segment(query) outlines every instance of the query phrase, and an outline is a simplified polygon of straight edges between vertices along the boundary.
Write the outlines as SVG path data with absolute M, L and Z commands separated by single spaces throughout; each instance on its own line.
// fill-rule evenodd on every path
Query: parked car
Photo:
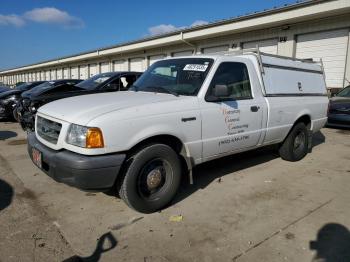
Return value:
M 342 127 L 350 127 L 350 85 L 349 85 L 342 90 L 333 97 L 330 100 L 328 115 L 328 120 L 327 125 L 329 126 Z
M 193 181 L 191 169 L 195 166 L 210 160 L 272 144 L 278 144 L 281 158 L 290 161 L 299 161 L 310 151 L 312 144 L 312 134 L 322 128 L 327 120 L 327 111 L 328 101 L 322 67 L 315 63 L 274 56 L 252 54 L 186 57 L 167 59 L 156 62 L 137 80 L 131 89 L 125 92 L 87 95 L 59 100 L 41 107 L 38 111 L 36 119 L 36 133 L 28 133 L 28 152 L 33 162 L 47 174 L 57 181 L 85 190 L 104 190 L 115 187 L 127 205 L 140 212 L 148 213 L 156 211 L 166 206 L 174 197 L 180 185 L 181 177 L 187 173 L 191 182 Z
M 50 102 L 50 99 L 46 99 L 47 95 L 52 93 L 59 92 L 68 92 L 72 90 L 72 89 L 76 89 L 75 85 L 83 81 L 79 79 L 65 79 L 63 80 L 58 80 L 48 81 L 41 84 L 30 90 L 26 91 L 21 94 L 21 98 L 17 104 L 15 114 L 17 120 L 21 125 L 24 130 L 28 129 L 26 127 L 32 128 L 37 107 L 41 104 L 36 100 L 41 98 L 41 103 L 45 104 L 46 103 Z
M 0 85 L 0 94 L 3 92 L 11 90 L 11 88 L 7 86 L 3 85 Z
M 38 81 L 34 82 L 31 82 L 23 83 L 19 85 L 14 88 L 13 89 L 9 88 L 5 91 L 0 93 L 0 119 L 10 119 L 14 117 L 14 116 L 13 112 L 20 98 L 22 93 L 43 83 L 43 81 Z
M 17 111 L 21 115 L 20 122 L 23 129 L 28 131 L 29 130 L 33 131 L 35 127 L 34 122 L 36 112 L 39 107 L 45 104 L 59 99 L 81 95 L 103 92 L 125 91 L 132 85 L 141 74 L 138 72 L 112 72 L 108 73 L 104 73 L 96 75 L 84 81 L 67 85 L 67 80 L 63 80 L 52 82 L 55 84 L 48 84 L 44 86 L 39 86 L 29 92 L 23 93 L 22 98 L 21 107 L 19 107 Z

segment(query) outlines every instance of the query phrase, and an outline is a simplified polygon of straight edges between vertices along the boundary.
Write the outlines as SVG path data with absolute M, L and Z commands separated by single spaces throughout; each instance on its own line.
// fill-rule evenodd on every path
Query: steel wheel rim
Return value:
M 306 137 L 304 133 L 304 132 L 299 131 L 299 132 L 296 136 L 294 140 L 293 147 L 294 152 L 297 154 L 298 154 L 304 151 L 306 143 Z

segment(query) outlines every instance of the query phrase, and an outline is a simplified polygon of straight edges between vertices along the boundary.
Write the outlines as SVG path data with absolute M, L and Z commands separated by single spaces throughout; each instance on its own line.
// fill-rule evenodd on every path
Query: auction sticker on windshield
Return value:
M 185 71 L 196 71 L 205 72 L 208 67 L 208 65 L 204 64 L 206 65 L 200 64 L 188 64 L 182 69 Z

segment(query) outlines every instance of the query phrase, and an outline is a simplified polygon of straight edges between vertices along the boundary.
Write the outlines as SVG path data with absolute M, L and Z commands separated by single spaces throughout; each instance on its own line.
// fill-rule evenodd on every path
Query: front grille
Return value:
M 45 140 L 51 143 L 56 144 L 58 140 L 59 135 L 62 127 L 62 124 L 46 119 L 42 117 L 38 116 L 37 118 L 37 122 L 36 126 L 38 135 Z

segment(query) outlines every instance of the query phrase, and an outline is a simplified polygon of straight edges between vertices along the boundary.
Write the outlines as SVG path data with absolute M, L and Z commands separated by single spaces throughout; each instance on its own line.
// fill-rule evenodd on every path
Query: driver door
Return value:
M 254 99 L 251 86 L 248 69 L 244 63 L 238 62 L 222 62 L 218 67 L 208 89 L 205 99 L 201 104 L 202 120 L 203 160 L 242 149 L 256 146 L 259 142 L 262 131 L 263 108 L 264 104 L 260 99 Z M 226 85 L 228 94 L 227 97 L 215 97 L 215 88 L 219 88 Z

